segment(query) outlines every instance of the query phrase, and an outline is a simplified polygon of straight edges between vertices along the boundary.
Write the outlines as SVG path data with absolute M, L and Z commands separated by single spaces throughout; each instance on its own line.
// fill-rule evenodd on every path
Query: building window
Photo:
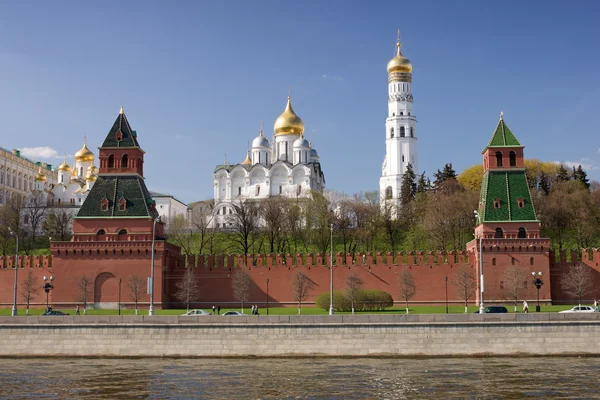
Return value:
M 492 258 L 492 265 L 495 266 L 496 264 L 496 258 Z
M 105 199 L 102 199 L 100 203 L 100 207 L 101 211 L 108 211 L 109 206 L 109 202 L 108 199 L 104 198 Z M 59 200 L 59 205 L 60 203 L 60 198 Z
M 297 195 L 300 195 L 302 190 L 302 186 L 300 185 L 298 185 L 297 190 Z
M 118 234 L 121 235 L 126 235 L 127 233 L 126 229 L 121 229 Z
M 108 160 L 108 168 L 114 168 L 114 157 L 111 153 L 111 155 L 109 155 Z
M 516 153 L 513 151 L 512 150 L 509 154 L 509 163 L 511 167 L 515 167 L 516 165 Z
M 518 201 L 518 208 L 524 208 L 525 202 L 523 198 L 519 198 Z
M 414 128 L 412 127 L 410 127 L 410 137 L 413 138 L 414 136 Z
M 388 186 L 385 191 L 385 195 L 386 199 L 391 199 L 392 197 L 392 187 Z
M 241 195 L 241 187 L 238 187 L 238 196 Z
M 405 127 L 403 126 L 401 127 L 400 128 L 400 137 L 405 137 Z
M 391 139 L 392 138 L 394 138 L 394 130 L 393 126 L 390 130 Z
M 499 208 L 501 207 L 501 203 L 500 199 L 496 198 L 494 201 L 494 208 Z
M 494 239 L 495 238 L 503 238 L 504 236 L 503 237 L 503 232 L 502 228 L 496 228 L 495 233 Z
M 257 196 L 261 195 L 260 194 L 260 185 L 256 185 L 255 194 Z
M 496 151 L 496 165 L 497 167 L 501 167 L 503 166 L 502 161 L 502 153 L 498 151 L 497 153 Z
M 97 231 L 97 235 L 104 235 L 105 233 L 106 232 L 102 229 L 101 229 Z
M 520 227 L 518 231 L 518 238 L 527 238 L 526 229 L 524 227 Z
M 229 210 L 228 209 L 230 216 L 232 214 L 232 210 L 230 207 Z
M 400 114 L 402 116 L 405 114 L 401 111 Z
M 128 158 L 127 154 L 124 154 L 122 157 L 121 167 L 123 168 L 127 168 L 128 166 Z
M 402 156 L 402 162 L 406 161 L 405 160 L 405 158 L 403 154 Z
M 280 185 L 279 188 L 279 193 L 281 196 L 282 192 L 282 185 Z
M 124 211 L 126 210 L 127 202 L 125 198 L 124 197 L 120 197 L 122 198 L 118 201 L 118 210 L 120 211 Z
M 530 265 L 534 265 L 534 258 L 532 257 L 530 257 Z

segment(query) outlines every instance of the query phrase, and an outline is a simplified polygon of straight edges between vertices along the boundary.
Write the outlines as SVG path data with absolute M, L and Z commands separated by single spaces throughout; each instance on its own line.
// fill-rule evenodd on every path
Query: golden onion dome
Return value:
M 93 153 L 87 147 L 86 143 L 84 141 L 84 144 L 82 148 L 75 154 L 75 160 L 81 162 L 85 162 L 94 161 L 95 157 Z
M 98 168 L 94 165 L 92 164 L 88 166 L 87 171 L 90 172 L 91 172 L 97 175 L 98 173 Z
M 63 163 L 60 164 L 58 168 L 58 171 L 71 171 L 71 167 L 70 166 L 66 161 L 66 154 Z
M 43 172 L 41 167 L 40 167 L 37 174 L 34 176 L 34 180 L 37 182 L 45 182 L 47 179 L 46 175 Z
M 296 115 L 292 108 L 290 95 L 288 97 L 287 105 L 284 111 L 276 120 L 274 124 L 274 129 L 275 135 L 281 135 L 294 134 L 301 135 L 304 131 L 304 124 L 300 117 Z
M 389 61 L 387 65 L 387 69 L 389 74 L 396 72 L 412 73 L 412 65 L 410 61 L 402 55 L 401 50 L 401 44 L 399 40 L 397 43 L 397 52 L 396 56 Z
M 88 171 L 86 175 L 86 181 L 96 181 L 97 177 L 97 175 L 88 169 Z
M 247 155 L 244 161 L 241 162 L 242 165 L 252 165 L 252 161 L 250 157 L 250 150 L 248 150 Z

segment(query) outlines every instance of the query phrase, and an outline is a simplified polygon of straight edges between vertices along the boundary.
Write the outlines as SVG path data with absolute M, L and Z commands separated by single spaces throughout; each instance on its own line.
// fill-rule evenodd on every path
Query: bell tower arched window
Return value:
M 122 156 L 121 167 L 123 168 L 127 168 L 128 166 L 128 158 L 127 154 L 125 154 Z
M 385 191 L 385 195 L 386 199 L 391 199 L 392 197 L 392 187 L 390 186 L 388 186 Z
M 494 238 L 502 238 L 504 237 L 502 228 L 496 228 Z
M 509 154 L 510 163 L 509 161 L 509 163 L 511 167 L 515 167 L 516 165 L 516 153 L 513 151 L 512 150 Z
M 526 229 L 524 227 L 520 227 L 518 231 L 518 238 L 527 238 Z
M 414 128 L 412 127 L 410 127 L 410 137 L 413 138 L 414 138 Z
M 405 137 L 405 127 L 403 126 L 401 127 L 400 128 L 400 137 Z
M 496 151 L 496 166 L 498 167 L 502 167 L 502 153 L 498 151 L 497 153 Z
M 111 153 L 111 155 L 109 155 L 108 160 L 108 168 L 114 168 L 114 157 Z
M 394 138 L 394 128 L 392 127 L 390 131 L 391 138 Z

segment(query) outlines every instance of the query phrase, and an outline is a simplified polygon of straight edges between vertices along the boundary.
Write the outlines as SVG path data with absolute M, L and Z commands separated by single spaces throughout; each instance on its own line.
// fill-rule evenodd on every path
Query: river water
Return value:
M 527 397 L 543 399 L 564 398 L 600 398 L 600 358 L 542 358 L 370 359 L 366 358 L 256 359 L 0 359 L 0 399 L 7 399 L 300 399 L 519 399 Z

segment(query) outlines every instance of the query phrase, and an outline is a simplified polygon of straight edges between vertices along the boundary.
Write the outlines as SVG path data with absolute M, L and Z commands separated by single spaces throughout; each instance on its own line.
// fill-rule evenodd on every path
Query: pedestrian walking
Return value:
M 80 307 L 78 304 L 76 307 L 76 313 L 74 314 L 79 315 L 80 315 Z
M 220 312 L 221 308 L 219 304 L 217 307 L 217 312 L 219 316 L 220 314 Z
M 253 304 L 251 307 L 251 315 L 255 315 L 255 307 Z
M 524 300 L 523 305 L 523 311 L 524 313 L 528 313 L 528 304 L 526 300 Z
M 594 312 L 599 312 L 599 305 L 597 300 L 595 299 L 594 298 L 593 309 L 594 307 Z
M 259 312 L 259 310 L 258 305 L 255 305 L 255 315 L 260 315 Z
M 215 314 L 215 312 L 216 308 L 214 304 L 212 307 L 212 312 L 214 316 Z

